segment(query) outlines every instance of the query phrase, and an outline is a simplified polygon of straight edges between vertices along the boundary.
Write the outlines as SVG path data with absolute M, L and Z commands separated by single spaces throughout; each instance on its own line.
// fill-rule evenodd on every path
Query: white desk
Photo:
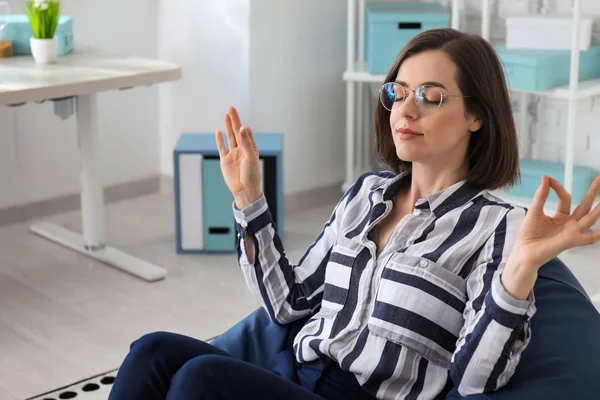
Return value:
M 33 224 L 30 229 L 36 234 L 150 282 L 163 279 L 167 273 L 165 269 L 136 258 L 107 245 L 105 239 L 104 202 L 103 189 L 99 174 L 98 153 L 97 93 L 178 80 L 181 76 L 181 70 L 178 65 L 157 60 L 115 56 L 98 50 L 79 50 L 59 58 L 55 65 L 37 65 L 31 56 L 23 56 L 0 59 L 0 106 L 11 106 L 35 101 L 54 100 L 54 112 L 64 119 L 75 113 L 80 159 L 81 205 L 82 211 L 82 236 L 55 224 L 44 222 Z

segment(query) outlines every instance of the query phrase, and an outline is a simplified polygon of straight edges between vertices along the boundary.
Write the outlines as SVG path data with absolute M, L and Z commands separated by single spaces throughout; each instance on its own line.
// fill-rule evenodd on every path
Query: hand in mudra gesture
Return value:
M 216 133 L 216 140 L 220 158 L 220 164 L 225 182 L 232 194 L 237 208 L 242 209 L 258 200 L 261 195 L 261 172 L 259 154 L 251 129 L 246 126 L 242 126 L 237 110 L 233 107 L 230 107 L 227 114 L 225 114 L 224 119 L 229 150 L 225 145 L 222 133 L 219 129 Z
M 594 244 L 600 241 L 600 230 L 588 232 L 600 217 L 600 204 L 591 209 L 600 189 L 600 176 L 595 179 L 581 202 L 575 210 L 571 213 L 571 197 L 564 187 L 555 179 L 544 176 L 525 219 L 522 224 L 515 245 L 515 251 L 519 252 L 522 259 L 527 260 L 529 265 L 540 267 L 547 262 L 565 250 L 575 247 Z M 557 193 L 558 199 L 557 211 L 552 217 L 545 215 L 543 208 L 551 188 Z

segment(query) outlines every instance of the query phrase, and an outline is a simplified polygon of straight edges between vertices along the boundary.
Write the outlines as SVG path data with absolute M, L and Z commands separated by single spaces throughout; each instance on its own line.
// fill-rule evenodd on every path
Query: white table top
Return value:
M 85 49 L 79 49 L 64 56 L 59 56 L 56 64 L 44 65 L 37 64 L 31 56 L 20 56 L 5 58 L 0 58 L 0 106 L 18 104 L 31 101 L 39 101 L 127 88 L 177 80 L 181 78 L 181 69 L 179 65 L 159 60 L 115 55 L 101 50 Z

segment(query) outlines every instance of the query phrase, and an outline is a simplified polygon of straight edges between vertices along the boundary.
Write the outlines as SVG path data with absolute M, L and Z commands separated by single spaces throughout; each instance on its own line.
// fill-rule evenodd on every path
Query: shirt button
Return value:
M 429 263 L 425 260 L 421 260 L 420 262 L 420 266 L 422 267 L 426 267 L 428 264 Z

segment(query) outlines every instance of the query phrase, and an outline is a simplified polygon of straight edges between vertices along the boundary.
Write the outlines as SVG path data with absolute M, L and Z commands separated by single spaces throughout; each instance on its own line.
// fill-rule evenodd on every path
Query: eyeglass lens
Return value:
M 390 82 L 383 85 L 380 91 L 380 101 L 385 108 L 390 111 L 394 111 L 401 106 L 409 95 L 410 91 L 405 89 L 399 84 L 394 82 Z M 414 99 L 421 112 L 426 113 L 431 113 L 435 111 L 440 107 L 442 100 L 442 94 L 440 90 L 433 86 L 421 86 L 416 89 Z

